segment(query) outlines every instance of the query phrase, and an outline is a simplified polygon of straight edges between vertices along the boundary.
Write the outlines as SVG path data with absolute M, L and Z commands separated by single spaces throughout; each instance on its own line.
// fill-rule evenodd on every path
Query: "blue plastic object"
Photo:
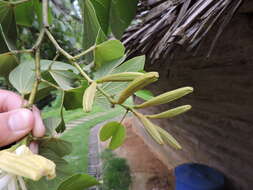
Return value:
M 224 175 L 215 169 L 209 167 L 201 164 L 189 163 L 188 164 L 184 164 L 177 167 L 176 167 L 175 171 L 176 181 L 176 190 L 223 190 L 224 188 Z

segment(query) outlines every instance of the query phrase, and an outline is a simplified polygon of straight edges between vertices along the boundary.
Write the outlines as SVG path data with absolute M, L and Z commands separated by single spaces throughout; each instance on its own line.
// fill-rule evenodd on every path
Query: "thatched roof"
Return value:
M 243 0 L 142 0 L 139 6 L 138 13 L 135 24 L 129 27 L 123 38 L 123 42 L 129 50 L 129 54 L 142 53 L 148 55 L 152 63 L 159 59 L 167 58 L 172 55 L 175 49 L 179 46 L 190 51 L 197 52 L 206 36 L 211 30 L 215 30 L 216 35 L 213 38 L 206 56 L 210 56 L 218 39 L 229 22 L 241 4 Z

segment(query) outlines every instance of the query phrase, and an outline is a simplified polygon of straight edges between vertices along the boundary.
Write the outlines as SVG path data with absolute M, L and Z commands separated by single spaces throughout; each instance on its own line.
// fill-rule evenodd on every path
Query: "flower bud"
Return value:
M 181 145 L 180 145 L 176 139 L 170 134 L 166 131 L 160 127 L 158 126 L 156 126 L 156 128 L 160 134 L 165 143 L 171 146 L 176 149 L 182 149 Z
M 147 115 L 146 117 L 152 119 L 156 119 L 171 118 L 178 115 L 183 113 L 191 109 L 191 106 L 189 105 L 186 105 L 182 106 L 172 109 L 169 110 L 158 114 L 151 115 Z
M 40 179 L 41 177 L 45 176 L 49 178 L 50 179 L 54 178 L 56 176 L 55 171 L 55 163 L 39 155 L 34 154 L 30 151 L 28 147 L 27 147 L 23 145 L 18 148 L 19 149 L 17 153 L 11 152 L 5 150 L 0 152 L 0 169 L 8 173 L 28 178 L 36 181 Z
M 164 144 L 164 142 L 157 129 L 156 128 L 155 124 L 154 124 L 143 115 L 142 114 L 135 111 L 134 112 L 134 113 L 136 116 L 144 126 L 147 131 L 154 140 L 159 144 Z
M 155 97 L 143 103 L 143 104 L 137 105 L 133 108 L 144 108 L 146 107 L 158 105 L 170 102 L 180 98 L 194 91 L 192 87 L 184 87 L 182 88 L 181 88 L 171 91 L 165 93 Z
M 123 73 L 118 73 L 109 75 L 104 77 L 97 80 L 96 81 L 97 83 L 110 82 L 125 82 L 132 81 L 138 77 L 144 75 L 143 73 L 137 72 L 121 72 Z
M 86 112 L 90 112 L 92 109 L 92 107 L 96 93 L 97 82 L 96 84 L 96 82 L 92 82 L 90 86 L 85 90 L 83 97 L 83 110 Z
M 125 100 L 137 91 L 143 88 L 151 83 L 156 82 L 159 76 L 160 75 L 156 72 L 148 72 L 150 73 L 142 74 L 144 75 L 138 77 L 129 84 L 127 88 L 122 91 L 119 96 L 118 102 L 116 103 L 121 104 L 125 101 Z

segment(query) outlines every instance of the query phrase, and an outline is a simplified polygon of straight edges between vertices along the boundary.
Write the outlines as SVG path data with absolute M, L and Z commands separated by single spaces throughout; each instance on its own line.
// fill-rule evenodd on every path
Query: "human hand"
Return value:
M 41 118 L 39 109 L 34 106 L 33 107 L 32 111 L 28 109 L 22 108 L 23 102 L 22 98 L 20 96 L 13 92 L 5 90 L 0 90 L 0 147 L 10 144 L 20 139 L 26 135 L 31 131 L 33 136 L 38 137 L 42 137 L 45 132 L 45 128 Z

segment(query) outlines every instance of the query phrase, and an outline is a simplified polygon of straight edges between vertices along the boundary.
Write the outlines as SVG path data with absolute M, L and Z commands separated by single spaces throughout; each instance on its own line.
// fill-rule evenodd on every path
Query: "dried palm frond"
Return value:
M 209 51 L 207 52 L 207 56 L 210 56 L 218 39 L 242 2 L 242 0 L 166 0 L 168 1 L 160 0 L 142 0 L 139 6 L 138 14 L 136 18 L 136 24 L 129 27 L 123 37 L 123 42 L 129 50 L 129 55 L 137 53 L 142 53 L 148 55 L 152 63 L 153 63 L 164 58 L 170 57 L 178 46 L 182 46 L 188 50 L 198 50 L 202 42 L 212 28 L 217 30 Z

